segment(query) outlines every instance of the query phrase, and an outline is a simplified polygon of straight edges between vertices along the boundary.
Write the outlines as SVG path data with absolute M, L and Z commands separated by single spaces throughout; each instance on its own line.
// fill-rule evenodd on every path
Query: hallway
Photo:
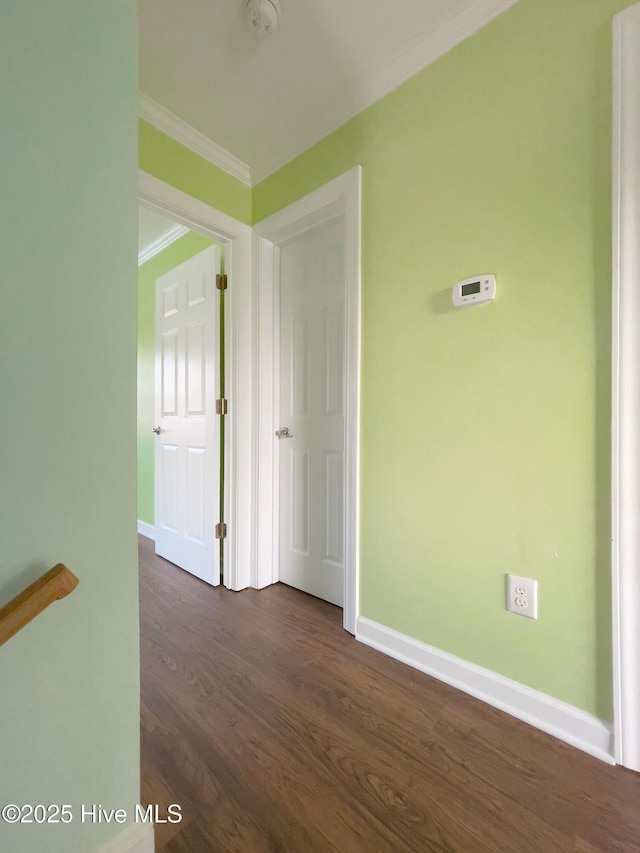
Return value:
M 159 805 L 161 815 L 172 802 L 182 806 L 183 822 L 156 825 L 156 850 L 160 853 L 326 853 L 398 853 L 405 851 L 444 853 L 632 853 L 640 850 L 640 775 L 605 764 L 427 676 L 358 643 L 341 628 L 341 610 L 281 584 L 263 590 L 235 593 L 210 587 L 154 555 L 152 542 L 140 537 L 142 728 L 142 803 Z

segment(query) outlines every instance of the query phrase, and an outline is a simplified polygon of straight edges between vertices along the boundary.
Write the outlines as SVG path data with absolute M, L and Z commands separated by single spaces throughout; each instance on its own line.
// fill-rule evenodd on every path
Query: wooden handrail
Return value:
M 67 596 L 79 583 L 78 578 L 64 565 L 59 563 L 43 575 L 7 604 L 0 609 L 0 645 L 2 645 L 45 609 L 52 603 Z

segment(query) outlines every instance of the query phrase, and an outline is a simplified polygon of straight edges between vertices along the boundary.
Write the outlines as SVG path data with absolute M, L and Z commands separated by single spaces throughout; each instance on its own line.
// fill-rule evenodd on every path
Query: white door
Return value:
M 280 421 L 278 429 L 280 501 L 279 579 L 283 582 L 338 605 L 343 606 L 345 537 L 344 511 L 345 476 L 344 453 L 345 334 L 343 240 L 343 222 L 321 227 L 286 245 L 280 249 Z
M 220 584 L 220 567 L 215 528 L 218 517 L 219 485 L 219 426 L 215 411 L 217 370 L 219 347 L 219 311 L 215 280 L 219 261 L 217 246 L 212 246 L 158 279 L 156 283 L 155 428 L 157 432 L 155 458 L 155 507 L 156 553 L 211 584 Z

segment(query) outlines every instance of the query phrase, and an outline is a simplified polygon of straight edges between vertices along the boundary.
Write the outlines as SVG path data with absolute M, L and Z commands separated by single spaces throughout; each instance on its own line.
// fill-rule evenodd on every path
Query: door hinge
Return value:
M 228 402 L 226 398 L 220 398 L 216 400 L 216 415 L 224 415 L 228 414 Z
M 222 522 L 215 525 L 215 539 L 225 539 L 227 536 L 227 527 L 226 523 Z
M 218 290 L 226 290 L 228 286 L 227 275 L 225 274 L 216 274 L 216 286 Z

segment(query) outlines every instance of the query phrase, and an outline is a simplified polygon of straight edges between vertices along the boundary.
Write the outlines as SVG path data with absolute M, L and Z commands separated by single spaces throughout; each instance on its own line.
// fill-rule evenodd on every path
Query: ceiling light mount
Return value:
M 281 12 L 281 7 L 280 0 L 247 0 L 245 7 L 245 14 L 250 30 L 260 38 L 273 34 L 277 28 Z

